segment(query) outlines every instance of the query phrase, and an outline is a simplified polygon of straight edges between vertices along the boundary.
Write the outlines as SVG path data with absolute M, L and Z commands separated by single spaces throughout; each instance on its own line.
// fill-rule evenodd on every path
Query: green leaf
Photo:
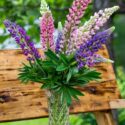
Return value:
M 79 71 L 77 67 L 73 67 L 72 70 L 72 74 L 74 75 L 78 73 Z
M 74 95 L 83 96 L 84 94 L 80 92 L 80 91 L 75 88 L 71 87 L 69 87 L 70 94 L 71 92 L 73 96 Z
M 64 71 L 69 68 L 63 64 L 62 64 L 58 66 L 57 65 L 56 71 Z
M 76 67 L 72 67 L 69 69 L 69 73 L 68 71 L 66 82 L 68 83 L 72 77 L 72 75 L 79 73 L 78 72 L 78 68 Z
M 74 54 L 72 54 L 68 56 L 68 61 L 70 62 L 74 62 L 75 60 L 74 56 L 75 58 Z
M 52 89 L 54 86 L 51 82 L 47 83 L 48 82 L 44 83 L 41 87 L 41 89 Z M 51 83 L 51 84 L 50 85 L 50 83 Z
M 44 83 L 41 87 L 41 89 L 48 89 L 49 88 L 47 83 Z
M 89 82 L 77 80 L 75 81 L 70 81 L 69 85 L 72 86 L 82 86 L 88 83 Z
M 64 54 L 60 53 L 60 55 L 59 55 L 62 62 L 66 65 L 70 64 L 68 63 L 68 59 L 67 58 Z
M 46 53 L 45 51 L 45 55 L 50 59 L 56 63 L 60 60 L 59 59 L 54 52 L 49 49 Z
M 70 106 L 72 102 L 72 100 L 71 96 L 67 87 L 63 87 L 63 98 L 65 98 L 68 106 Z
M 84 79 L 88 79 L 89 81 L 92 80 L 96 80 L 101 78 L 100 75 L 102 74 L 94 70 L 87 70 L 86 72 L 85 70 L 84 76 L 83 74 Z
M 70 69 L 67 76 L 66 82 L 68 83 L 70 80 L 72 76 L 72 70 Z
M 55 68 L 57 66 L 51 61 L 43 61 L 42 66 L 45 67 L 51 67 Z

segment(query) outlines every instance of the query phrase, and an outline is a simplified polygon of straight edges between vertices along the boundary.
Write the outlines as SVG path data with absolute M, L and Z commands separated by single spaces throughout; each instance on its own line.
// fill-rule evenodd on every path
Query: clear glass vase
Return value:
M 49 125 L 69 125 L 69 108 L 66 103 L 67 102 L 63 102 L 62 104 L 61 97 L 62 99 L 61 95 L 57 94 L 56 93 L 52 91 L 48 91 L 47 93 L 48 97 L 48 102 L 49 116 Z

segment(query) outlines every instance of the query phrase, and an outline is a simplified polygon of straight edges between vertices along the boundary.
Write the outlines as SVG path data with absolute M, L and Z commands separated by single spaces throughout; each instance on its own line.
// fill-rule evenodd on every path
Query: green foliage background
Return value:
M 10 46 L 11 49 L 10 42 L 11 44 L 12 39 L 9 39 L 9 35 L 7 33 L 3 24 L 3 20 L 6 19 L 10 19 L 11 21 L 15 21 L 26 29 L 28 34 L 30 35 L 35 42 L 39 42 L 40 38 L 39 37 L 39 31 L 40 33 L 39 27 L 38 20 L 40 16 L 39 10 L 40 6 L 40 0 L 0 0 L 0 47 L 4 49 L 5 47 L 6 49 L 6 43 L 4 46 L 5 41 L 9 41 L 7 46 Z M 114 51 L 113 53 L 115 57 L 115 65 L 117 76 L 117 81 L 123 97 L 125 97 L 124 88 L 125 90 L 125 51 L 124 53 L 125 47 L 125 22 L 124 24 L 125 18 L 125 14 L 121 15 L 116 15 L 112 21 L 112 25 L 115 25 L 116 29 L 115 33 L 114 34 L 114 39 L 111 45 Z M 69 8 L 73 0 L 47 0 L 48 3 L 52 11 L 55 21 L 55 25 L 57 28 L 57 22 L 60 21 L 64 24 L 65 18 Z M 96 123 L 93 115 L 91 114 L 85 113 L 83 114 L 75 115 L 71 116 L 71 125 L 83 125 L 81 124 L 90 125 L 96 125 Z M 43 125 L 47 125 L 48 120 L 47 118 L 45 119 L 39 119 L 22 121 L 18 122 L 0 123 L 0 125 L 38 125 L 42 124 Z M 82 20 L 82 21 L 81 25 L 86 21 L 93 12 L 93 5 L 91 4 L 87 10 L 85 16 Z M 125 125 L 125 110 L 119 110 L 119 124 L 121 125 Z M 112 3 L 112 1 L 114 2 L 116 0 L 111 0 Z

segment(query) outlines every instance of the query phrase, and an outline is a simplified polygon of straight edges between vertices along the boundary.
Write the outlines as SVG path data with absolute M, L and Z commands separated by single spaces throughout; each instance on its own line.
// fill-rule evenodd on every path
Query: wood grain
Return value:
M 97 122 L 98 125 L 116 125 L 116 121 L 115 120 L 112 116 L 112 114 L 110 110 L 106 111 L 94 112 Z
M 114 109 L 118 109 L 125 108 L 125 99 L 116 99 L 109 102 L 111 108 Z
M 40 90 L 40 84 L 34 83 L 27 85 L 20 84 L 20 80 L 19 82 L 17 78 L 19 71 L 18 73 L 18 69 L 22 66 L 22 62 L 24 62 L 25 58 L 20 50 L 1 50 L 0 53 L 0 122 L 7 121 L 26 119 L 44 117 L 48 116 L 47 103 L 47 101 L 46 96 L 44 91 Z M 102 80 L 101 80 L 97 83 L 98 82 L 91 83 L 86 86 L 82 88 L 78 88 L 86 95 L 84 97 L 80 97 L 80 101 L 78 102 L 74 101 L 72 106 L 70 108 L 70 112 L 72 113 L 89 112 L 93 111 L 106 110 L 110 109 L 110 105 L 109 103 L 111 100 L 120 98 L 120 95 L 117 86 L 113 69 L 111 64 L 107 63 L 103 63 L 96 66 L 95 67 L 96 69 L 102 73 Z M 106 49 L 104 49 L 98 52 L 106 57 L 108 57 L 108 53 Z

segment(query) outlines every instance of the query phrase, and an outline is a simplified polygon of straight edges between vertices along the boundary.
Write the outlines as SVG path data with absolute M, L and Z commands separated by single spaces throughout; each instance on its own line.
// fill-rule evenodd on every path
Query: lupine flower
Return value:
M 92 1 L 90 0 L 75 0 L 73 3 L 72 7 L 69 9 L 69 14 L 67 16 L 67 22 L 66 20 L 63 33 L 63 37 L 60 43 L 61 48 L 65 53 L 67 49 L 68 50 L 71 49 L 73 45 L 71 44 L 73 44 L 71 40 L 70 39 L 72 36 L 73 31 L 75 31 L 78 27 L 78 26 L 80 23 L 80 19 L 83 17 L 85 10 L 90 2 Z
M 94 65 L 95 63 L 93 59 L 94 54 L 97 52 L 98 52 L 99 49 L 101 49 L 108 39 L 113 31 L 114 31 L 114 27 L 111 28 L 102 32 L 97 33 L 92 39 L 88 41 L 84 44 L 80 46 L 80 48 L 76 53 L 76 60 L 78 63 L 78 67 L 79 69 L 85 66 L 86 66 L 90 67 Z
M 114 61 L 110 59 L 105 58 L 102 56 L 98 54 L 94 54 L 93 57 L 94 63 L 99 63 L 103 62 L 108 63 L 114 63 Z
M 58 53 L 60 52 L 60 42 L 62 39 L 62 34 L 63 36 L 62 29 L 63 29 L 62 24 L 60 21 L 58 24 L 58 35 L 56 41 L 56 45 L 55 52 Z
M 41 0 L 41 3 L 40 12 L 42 16 L 43 14 L 50 11 L 48 6 L 46 2 L 46 0 Z
M 58 31 L 58 35 L 57 39 L 56 44 L 55 52 L 58 53 L 60 52 L 60 42 L 62 39 L 62 32 L 60 31 Z
M 94 14 L 94 16 L 91 16 L 90 20 L 83 25 L 83 26 L 79 28 L 77 32 L 79 33 L 77 33 L 78 35 L 76 36 L 77 38 L 75 42 L 75 46 L 76 44 L 75 48 L 78 49 L 82 43 L 86 42 L 86 41 L 91 39 L 93 35 L 95 35 L 98 30 L 104 25 L 113 13 L 119 9 L 119 7 L 117 6 L 115 6 L 111 8 L 106 8 L 105 10 L 101 10 L 97 13 Z
M 55 49 L 54 40 L 53 36 L 54 32 L 54 22 L 51 12 L 46 12 L 42 17 L 40 20 L 40 24 L 41 34 L 41 38 L 42 48 L 45 52 L 47 49 L 50 49 L 54 51 Z
M 21 27 L 15 23 L 12 22 L 8 20 L 6 20 L 5 19 L 4 24 L 8 30 L 10 34 L 15 40 L 18 45 L 19 45 L 23 52 L 26 57 L 27 55 L 27 60 L 32 60 L 39 59 L 41 57 L 38 51 L 35 47 L 33 42 L 31 41 L 29 36 L 26 35 L 26 31 Z

